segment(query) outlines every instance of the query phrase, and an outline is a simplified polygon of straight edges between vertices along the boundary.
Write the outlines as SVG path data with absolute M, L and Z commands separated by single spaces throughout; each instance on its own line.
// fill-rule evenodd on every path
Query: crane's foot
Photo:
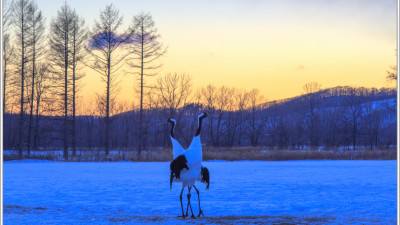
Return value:
M 204 218 L 204 216 L 203 212 L 200 208 L 199 211 L 198 217 L 200 217 L 202 214 Z

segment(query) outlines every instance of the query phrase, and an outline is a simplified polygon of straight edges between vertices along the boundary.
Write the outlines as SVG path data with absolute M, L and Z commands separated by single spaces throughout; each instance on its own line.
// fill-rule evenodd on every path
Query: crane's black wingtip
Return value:
M 170 179 L 170 191 L 172 189 L 172 185 L 173 177 L 172 171 L 171 170 Z
M 202 167 L 201 169 L 201 173 L 202 179 L 201 177 L 201 182 L 206 184 L 206 190 L 210 189 L 209 188 L 210 178 L 209 170 L 206 167 Z

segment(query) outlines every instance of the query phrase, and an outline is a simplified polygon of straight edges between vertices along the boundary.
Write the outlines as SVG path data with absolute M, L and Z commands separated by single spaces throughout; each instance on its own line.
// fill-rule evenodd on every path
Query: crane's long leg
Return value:
M 186 218 L 188 215 L 188 211 L 189 207 L 190 207 L 192 215 L 190 216 L 193 218 L 195 218 L 194 215 L 191 205 L 190 201 L 191 193 L 190 194 L 191 187 L 188 187 L 188 192 L 187 197 L 188 201 L 186 213 Z
M 201 214 L 202 215 L 204 216 L 202 209 L 201 211 L 200 202 L 200 198 L 198 189 L 193 185 L 193 186 L 197 193 L 198 197 L 199 208 L 199 212 L 198 216 L 199 218 Z
M 188 201 L 187 204 L 186 215 L 185 213 L 186 217 L 188 217 L 188 211 L 189 207 L 192 209 L 190 201 Z M 188 193 L 188 195 L 189 195 L 189 194 Z
M 182 217 L 185 218 L 183 207 L 182 199 L 182 195 L 184 190 L 184 187 L 183 187 L 180 194 L 180 200 L 182 212 Z
M 187 197 L 188 199 L 186 212 L 185 216 L 188 217 L 188 211 L 190 203 L 189 198 L 189 194 L 188 192 Z

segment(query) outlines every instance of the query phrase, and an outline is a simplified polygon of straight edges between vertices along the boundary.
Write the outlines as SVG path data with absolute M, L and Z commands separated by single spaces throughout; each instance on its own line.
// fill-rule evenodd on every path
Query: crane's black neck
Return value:
M 173 138 L 175 138 L 174 133 L 174 131 L 175 123 L 171 121 L 169 121 L 172 125 L 170 132 L 170 136 Z
M 200 135 L 202 126 L 202 121 L 206 116 L 207 115 L 202 115 L 204 116 L 199 117 L 199 125 L 195 135 L 195 137 Z

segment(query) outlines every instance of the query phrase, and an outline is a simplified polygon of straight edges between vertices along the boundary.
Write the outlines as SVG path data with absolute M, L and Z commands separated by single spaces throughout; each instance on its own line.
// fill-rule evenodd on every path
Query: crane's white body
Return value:
M 180 179 L 174 179 L 175 182 L 181 182 L 182 184 L 182 188 L 186 187 L 186 186 L 190 187 L 198 180 L 201 175 L 202 159 L 202 150 L 201 145 L 200 136 L 195 136 L 197 137 L 194 137 L 188 149 L 183 151 L 180 155 L 184 155 L 186 157 L 187 163 L 189 170 L 185 169 L 182 170 L 181 174 Z
M 179 155 L 184 155 L 187 161 L 187 165 L 189 169 L 184 168 L 181 172 L 179 179 L 175 178 L 172 180 L 175 182 L 182 182 L 182 188 L 187 187 L 185 186 L 191 187 L 197 180 L 201 180 L 202 156 L 202 147 L 200 137 L 200 135 L 198 135 L 193 138 L 191 143 L 188 149 L 186 150 L 182 147 L 178 141 L 171 135 L 171 139 L 173 150 L 173 159 L 176 159 Z M 200 126 L 200 117 L 204 115 L 204 113 L 198 116 L 198 122 Z M 174 127 L 171 129 L 174 129 L 176 122 L 174 119 L 169 119 L 174 123 Z

